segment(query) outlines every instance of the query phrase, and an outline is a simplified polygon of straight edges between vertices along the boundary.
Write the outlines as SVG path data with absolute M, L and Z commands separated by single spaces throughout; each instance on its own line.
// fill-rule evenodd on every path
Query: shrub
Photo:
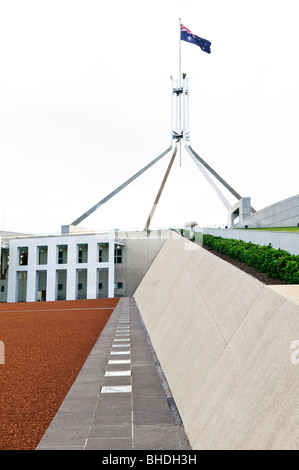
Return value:
M 287 251 L 279 249 L 274 249 L 271 244 L 263 246 L 240 240 L 224 238 L 207 234 L 203 234 L 203 244 L 219 252 L 227 255 L 239 261 L 244 262 L 249 266 L 254 268 L 261 272 L 265 273 L 267 277 L 282 280 L 289 284 L 299 284 L 299 256 L 292 255 Z

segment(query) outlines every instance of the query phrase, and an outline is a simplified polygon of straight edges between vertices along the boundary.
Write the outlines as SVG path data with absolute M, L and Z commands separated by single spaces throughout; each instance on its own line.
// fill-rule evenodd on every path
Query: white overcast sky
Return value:
M 196 46 L 182 41 L 182 71 L 190 77 L 190 121 L 192 146 L 241 196 L 250 196 L 253 207 L 259 209 L 298 193 L 299 117 L 299 53 L 298 0 L 152 0 L 148 2 L 137 0 L 0 0 L 0 229 L 28 233 L 59 233 L 61 225 L 69 224 L 127 179 L 168 148 L 170 141 L 171 75 L 178 76 L 179 20 L 195 34 L 212 41 L 212 54 L 206 54 Z M 152 227 L 178 226 L 195 219 L 200 225 L 225 225 L 227 211 L 188 154 L 182 150 L 182 165 L 176 160 L 152 223 Z M 81 224 L 85 227 L 99 229 L 126 228 L 143 228 L 157 193 L 170 158 L 169 154 Z M 235 199 L 224 191 L 230 202 L 234 203 Z

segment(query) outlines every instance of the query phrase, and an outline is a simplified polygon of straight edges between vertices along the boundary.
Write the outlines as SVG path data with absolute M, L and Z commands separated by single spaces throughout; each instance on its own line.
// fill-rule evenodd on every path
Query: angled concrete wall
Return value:
M 299 449 L 299 410 L 298 412 L 299 387 L 298 382 L 299 364 L 291 360 L 292 348 L 299 337 L 299 306 L 294 292 L 288 297 L 262 284 L 255 279 L 196 245 L 172 233 L 160 251 L 134 295 L 158 357 L 181 415 L 192 449 Z

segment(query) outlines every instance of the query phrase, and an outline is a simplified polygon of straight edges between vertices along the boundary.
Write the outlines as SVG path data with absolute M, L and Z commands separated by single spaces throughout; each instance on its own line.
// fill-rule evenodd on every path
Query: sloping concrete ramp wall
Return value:
M 175 234 L 170 234 L 134 295 L 154 347 L 175 400 L 191 445 L 193 449 L 299 449 L 299 359 L 299 303 L 290 299 L 297 298 L 292 294 L 289 298 L 222 260 L 200 247 Z M 297 346 L 298 351 L 291 349 Z

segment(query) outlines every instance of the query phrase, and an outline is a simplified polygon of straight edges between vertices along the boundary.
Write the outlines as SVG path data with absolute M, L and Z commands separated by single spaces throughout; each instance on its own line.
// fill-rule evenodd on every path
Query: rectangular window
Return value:
M 96 298 L 107 298 L 108 296 L 108 283 L 109 285 L 108 279 L 109 269 L 107 268 L 101 268 L 97 269 L 97 287 L 98 287 L 96 296 L 98 297 Z M 105 246 L 103 251 L 104 253 L 105 251 Z
M 1 249 L 0 250 L 1 254 L 0 271 L 0 279 L 2 280 L 6 280 L 8 276 L 9 257 L 9 250 L 4 248 L 3 248 Z
M 66 245 L 58 245 L 57 248 L 57 263 L 60 264 L 66 264 L 67 262 L 67 258 L 68 246 Z
M 27 292 L 27 271 L 21 271 L 17 272 L 17 288 L 16 293 L 17 291 L 17 301 L 20 302 L 26 302 Z
M 109 244 L 107 243 L 99 243 L 98 246 L 98 262 L 100 263 L 109 261 Z
M 78 269 L 76 274 L 77 280 L 77 287 L 76 298 L 79 299 L 86 299 L 87 297 L 87 269 Z
M 117 285 L 117 289 L 122 289 L 123 287 L 123 283 L 122 282 L 118 282 Z
M 24 266 L 28 265 L 28 247 L 20 247 L 19 250 L 19 264 L 20 266 Z
M 1 286 L 1 292 L 3 293 L 5 290 L 5 286 Z
M 86 244 L 79 244 L 81 245 L 77 245 L 77 262 L 80 263 L 87 263 L 88 253 L 88 245 Z
M 37 291 L 37 300 L 40 301 L 46 301 L 47 281 L 47 270 L 38 270 L 40 271 L 36 271 Z
M 37 246 L 38 256 L 38 263 L 39 265 L 43 265 L 47 264 L 48 251 L 48 247 L 46 246 L 39 246 L 38 248 Z
M 66 300 L 67 277 L 67 272 L 66 268 L 61 270 L 57 270 L 56 273 L 56 300 Z
M 122 248 L 118 247 L 116 249 L 115 247 L 114 254 L 114 263 L 117 264 L 122 264 Z

